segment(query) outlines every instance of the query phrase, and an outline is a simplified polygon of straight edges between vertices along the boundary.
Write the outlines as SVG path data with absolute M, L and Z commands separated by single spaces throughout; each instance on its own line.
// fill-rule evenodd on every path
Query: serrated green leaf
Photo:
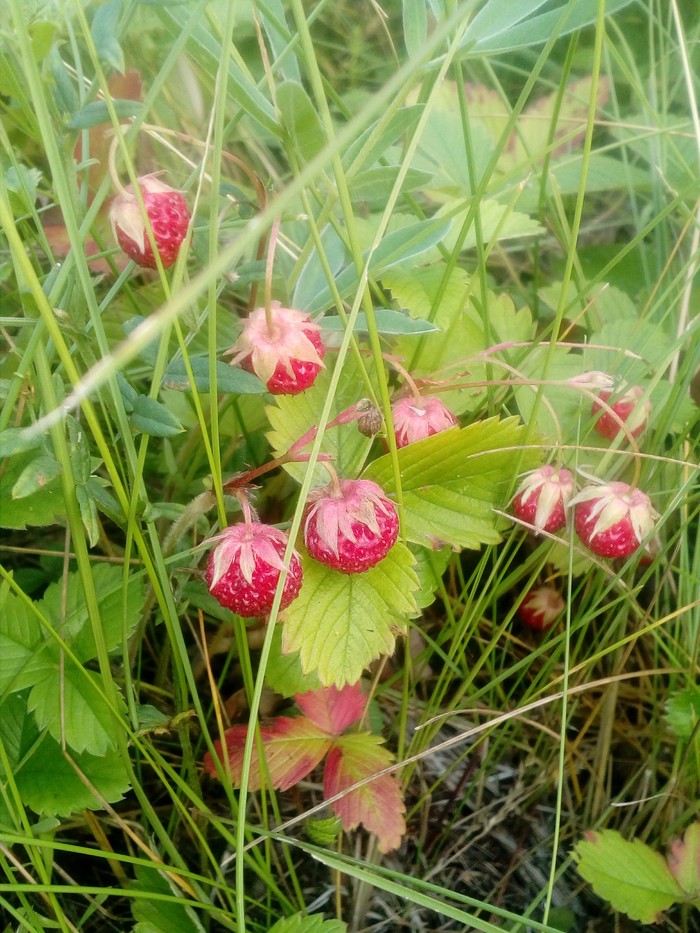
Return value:
M 26 466 L 17 479 L 12 489 L 12 498 L 16 500 L 23 499 L 43 489 L 61 474 L 61 466 L 55 458 L 47 454 L 35 458 Z
M 67 127 L 72 130 L 88 129 L 110 121 L 110 114 L 106 101 L 93 101 L 73 114 L 67 122 Z M 137 116 L 143 109 L 142 102 L 134 100 L 111 100 L 118 119 L 124 119 Z
M 0 657 L 3 661 L 0 665 L 0 693 L 19 690 L 33 683 L 36 672 L 46 662 L 40 650 L 46 638 L 41 622 L 24 600 L 12 593 L 3 592 L 0 604 Z
M 321 684 L 315 672 L 303 673 L 299 652 L 282 653 L 282 625 L 276 625 L 274 633 L 268 662 L 265 672 L 266 683 L 277 693 L 284 697 L 291 697 L 298 693 L 304 693 L 310 690 L 320 689 Z
M 436 325 L 428 321 L 412 318 L 404 311 L 380 308 L 374 311 L 378 332 L 385 335 L 400 336 L 418 335 L 435 332 L 439 329 Z M 345 331 L 344 325 L 338 317 L 328 316 L 322 319 L 321 325 L 324 331 L 339 332 Z M 365 312 L 358 312 L 354 328 L 354 333 L 365 333 L 369 331 Z
M 78 770 L 74 769 L 64 755 L 59 744 L 48 734 L 42 737 L 36 745 L 30 745 L 23 733 L 23 746 L 28 750 L 14 773 L 18 789 L 24 803 L 38 814 L 64 816 L 86 809 L 99 810 L 103 808 L 103 800 L 112 803 L 121 800 L 130 787 L 128 771 L 120 754 L 112 750 L 99 756 L 83 753 L 70 755 Z M 24 712 L 26 722 L 31 724 L 31 717 Z M 35 739 L 39 734 L 33 730 Z
M 299 651 L 303 672 L 315 672 L 323 685 L 340 687 L 357 682 L 370 662 L 381 655 L 393 653 L 396 631 L 403 632 L 405 618 L 418 610 L 413 595 L 419 584 L 413 566 L 413 555 L 403 544 L 397 543 L 384 560 L 365 573 L 351 575 L 339 573 L 305 556 L 303 561 L 304 579 L 300 595 L 285 612 L 282 636 L 283 651 Z
M 433 603 L 436 591 L 440 585 L 441 579 L 453 554 L 450 548 L 444 548 L 438 551 L 413 545 L 412 550 L 416 559 L 416 570 L 420 585 L 420 590 L 416 595 L 416 601 L 419 609 L 425 608 Z
M 325 135 L 316 108 L 301 84 L 296 81 L 284 81 L 278 88 L 276 94 L 277 103 L 284 129 L 294 143 L 301 161 L 308 162 L 321 151 L 326 143 Z
M 97 594 L 100 626 L 106 649 L 110 651 L 122 644 L 123 639 L 128 637 L 140 620 L 144 597 L 142 576 L 131 575 L 125 588 L 122 568 L 100 563 L 92 568 L 93 585 Z M 94 637 L 90 624 L 84 590 L 84 584 L 79 573 L 71 573 L 66 577 L 65 584 L 61 581 L 51 584 L 47 589 L 39 606 L 40 610 L 67 642 L 80 661 L 89 661 L 97 655 Z
M 525 428 L 514 418 L 500 420 L 494 417 L 459 429 L 451 429 L 400 449 L 398 455 L 404 501 L 405 533 L 409 541 L 429 547 L 477 548 L 484 544 L 494 544 L 500 542 L 499 523 L 493 509 L 505 505 L 503 497 L 516 475 L 539 462 L 540 456 L 530 451 L 518 452 Z M 396 494 L 393 467 L 390 456 L 386 455 L 370 464 L 363 476 L 378 483 L 390 497 Z
M 346 933 L 347 927 L 345 922 L 338 920 L 324 920 L 322 916 L 316 915 L 309 916 L 302 914 L 298 914 L 291 917 L 284 918 L 278 921 L 270 928 L 269 933 Z
M 170 437 L 182 432 L 184 429 L 178 420 L 164 405 L 155 399 L 141 395 L 136 398 L 133 411 L 130 417 L 130 423 L 136 431 L 158 437 Z
M 587 838 L 576 845 L 573 855 L 580 873 L 593 887 L 595 893 L 610 903 L 613 908 L 631 918 L 648 924 L 658 922 L 662 913 L 678 901 L 683 899 L 683 892 L 673 876 L 664 858 L 640 840 L 627 841 L 615 829 L 587 833 Z
M 23 452 L 12 456 L 8 461 L 6 466 L 0 473 L 0 501 L 2 505 L 0 512 L 0 527 L 15 529 L 23 529 L 29 526 L 44 526 L 53 524 L 66 513 L 61 483 L 58 477 L 26 498 L 13 499 L 12 490 L 24 470 L 35 458 L 31 452 Z
M 115 715 L 99 691 L 100 679 L 97 673 L 76 667 L 69 659 L 57 659 L 52 662 L 47 661 L 43 667 L 36 672 L 35 683 L 28 697 L 28 709 L 33 712 L 40 731 L 46 728 L 57 742 L 64 740 L 74 752 L 101 756 L 115 748 Z
M 253 374 L 218 360 L 216 364 L 217 391 L 233 394 L 262 394 L 267 392 L 265 385 Z M 187 390 L 191 388 L 189 377 L 183 360 L 179 359 L 170 362 L 163 378 L 163 385 L 172 389 Z M 191 356 L 190 362 L 196 386 L 199 392 L 210 392 L 209 358 L 205 356 Z
M 670 728 L 677 737 L 686 739 L 690 737 L 697 728 L 700 717 L 700 688 L 690 687 L 685 690 L 673 694 L 666 703 L 665 718 Z
M 309 390 L 297 396 L 276 396 L 274 405 L 267 406 L 266 411 L 271 428 L 267 436 L 276 456 L 286 453 L 295 442 L 314 426 L 318 425 L 320 416 L 327 397 L 331 378 L 328 370 L 323 370 Z M 331 454 L 336 471 L 343 476 L 356 476 L 363 464 L 372 443 L 372 439 L 363 437 L 354 425 L 343 425 L 326 430 L 321 451 Z M 339 382 L 338 389 L 332 408 L 331 418 L 362 399 L 364 391 L 364 383 L 354 358 L 348 358 Z M 308 466 L 303 463 L 285 464 L 284 468 L 297 482 L 302 483 Z M 328 472 L 318 464 L 314 473 L 314 485 L 325 485 L 328 481 Z
M 117 38 L 118 30 L 118 22 L 122 5 L 121 0 L 108 0 L 95 11 L 91 27 L 91 33 L 99 58 L 116 71 L 123 74 L 125 69 L 124 54 Z
M 37 188 L 42 176 L 38 169 L 30 169 L 19 163 L 16 167 L 12 165 L 8 167 L 5 173 L 5 181 L 13 208 L 19 213 L 31 211 L 36 201 L 37 193 Z

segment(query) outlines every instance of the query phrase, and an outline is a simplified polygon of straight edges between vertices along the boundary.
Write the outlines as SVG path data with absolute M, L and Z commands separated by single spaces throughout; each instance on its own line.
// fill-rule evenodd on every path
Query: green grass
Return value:
M 578 874 L 571 852 L 587 830 L 613 829 L 663 852 L 695 822 L 700 791 L 700 497 L 698 493 L 698 202 L 698 26 L 690 3 L 601 3 L 590 0 L 545 5 L 490 2 L 284 3 L 9 2 L 0 33 L 0 395 L 0 914 L 7 930 L 264 931 L 297 912 L 342 921 L 352 930 L 584 930 L 588 918 L 621 919 Z M 315 669 L 280 673 L 276 600 L 268 627 L 222 610 L 205 590 L 203 541 L 241 516 L 226 480 L 282 454 L 313 424 L 308 460 L 260 474 L 253 500 L 262 518 L 299 537 L 305 500 L 326 475 L 318 457 L 332 451 L 339 469 L 378 476 L 398 504 L 419 577 L 399 559 L 409 607 L 418 583 L 420 608 L 393 618 L 379 581 L 361 589 L 397 650 L 364 669 L 363 690 L 372 696 L 369 725 L 394 756 L 409 826 L 401 848 L 383 856 L 363 829 L 317 837 L 312 819 L 330 816 L 318 770 L 291 791 L 252 792 L 244 784 L 257 742 L 250 730 L 242 788 L 203 775 L 202 759 L 229 725 L 285 713 L 300 682 L 317 688 Z M 521 472 L 547 460 L 590 476 L 639 484 L 659 511 L 652 562 L 592 559 L 570 528 L 553 541 L 504 518 Z M 329 350 L 320 384 L 302 397 L 274 399 L 226 362 L 246 312 L 272 298 L 318 315 Z M 185 194 L 193 214 L 190 242 L 172 268 L 143 274 L 115 246 L 107 214 L 114 187 L 106 162 L 111 141 L 122 184 L 154 171 Z M 349 425 L 326 427 L 341 411 L 368 396 L 391 426 L 391 403 L 407 372 L 456 411 L 464 432 L 398 452 L 391 433 L 371 443 Z M 574 390 L 567 381 L 589 370 L 641 386 L 655 407 L 640 441 L 606 443 L 593 431 L 590 390 Z M 567 610 L 553 630 L 538 636 L 518 622 L 517 607 L 533 584 L 558 588 Z M 662 929 L 693 931 L 699 916 L 690 899 L 665 913 Z M 428 548 L 424 528 L 454 547 Z M 280 929 L 334 930 L 309 920 Z

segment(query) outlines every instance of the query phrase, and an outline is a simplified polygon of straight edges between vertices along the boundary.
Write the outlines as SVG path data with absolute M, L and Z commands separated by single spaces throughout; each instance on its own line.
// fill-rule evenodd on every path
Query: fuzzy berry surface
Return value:
M 394 425 L 397 448 L 401 448 L 410 444 L 446 430 L 459 424 L 457 419 L 438 397 L 424 396 L 419 398 L 411 397 L 405 397 L 395 402 L 392 406 L 392 418 Z
M 384 559 L 398 538 L 399 522 L 395 505 L 374 482 L 367 480 L 342 480 L 311 492 L 303 523 L 304 541 L 310 557 L 334 569 L 350 575 L 365 572 Z
M 231 526 L 214 539 L 217 543 L 210 555 L 205 573 L 205 578 L 212 596 L 224 607 L 243 617 L 249 618 L 267 615 L 271 610 L 280 574 L 284 568 L 283 559 L 287 544 L 287 536 L 281 531 L 271 526 L 252 520 Z M 302 569 L 299 555 L 294 550 L 284 587 L 280 609 L 286 608 L 299 594 L 302 583 Z
M 632 436 L 636 438 L 641 435 L 647 426 L 652 407 L 648 399 L 643 402 L 644 390 L 638 386 L 633 386 L 626 389 L 622 395 L 614 398 L 611 391 L 604 390 L 599 393 L 599 400 L 594 400 L 592 404 L 592 415 L 600 414 L 594 424 L 595 431 L 600 435 L 608 439 L 615 439 L 622 430 L 620 423 L 601 403 L 606 403 L 615 414 L 627 427 Z
M 632 487 L 623 482 L 612 482 L 607 484 L 595 485 L 584 488 L 572 501 L 574 512 L 574 528 L 582 543 L 598 556 L 606 558 L 622 558 L 630 556 L 639 548 L 640 544 L 652 531 L 657 515 L 648 496 L 640 490 Z
M 150 174 L 137 180 L 163 267 L 168 269 L 175 261 L 181 246 L 187 235 L 190 219 L 190 213 L 183 195 Z M 140 205 L 131 185 L 115 197 L 110 208 L 110 219 L 115 237 L 123 251 L 141 267 L 156 269 L 157 265 Z
M 559 592 L 549 585 L 531 589 L 518 607 L 517 613 L 521 621 L 526 625 L 536 631 L 545 631 L 552 627 L 565 608 L 565 603 Z
M 539 531 L 554 533 L 566 525 L 566 511 L 573 495 L 574 477 L 571 471 L 565 468 L 556 468 L 551 465 L 545 465 L 525 475 L 512 502 L 513 511 L 516 516 L 534 527 Z
M 244 322 L 238 341 L 231 351 L 235 354 L 232 363 L 256 374 L 273 395 L 296 395 L 311 387 L 324 365 L 325 347 L 322 340 L 319 326 L 311 321 L 309 315 L 295 309 L 283 307 L 279 302 L 272 301 L 269 321 L 264 307 L 255 309 Z

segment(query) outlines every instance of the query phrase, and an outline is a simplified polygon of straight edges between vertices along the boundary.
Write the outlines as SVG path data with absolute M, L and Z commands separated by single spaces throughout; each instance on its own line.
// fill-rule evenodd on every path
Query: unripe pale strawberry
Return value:
M 255 521 L 246 521 L 229 527 L 213 539 L 216 545 L 210 555 L 205 574 L 210 593 L 223 606 L 243 617 L 256 617 L 268 614 L 272 606 L 280 574 L 284 567 L 283 558 L 287 544 L 287 535 L 271 526 Z M 284 586 L 280 609 L 284 609 L 298 596 L 302 582 L 302 568 L 298 554 L 294 550 Z
M 551 627 L 561 615 L 565 607 L 565 603 L 560 593 L 551 586 L 541 586 L 530 590 L 518 607 L 517 612 L 520 619 L 529 627 L 538 631 L 545 631 Z
M 182 194 L 152 175 L 146 175 L 137 180 L 163 267 L 168 268 L 175 262 L 180 248 L 187 235 L 190 219 L 189 210 Z M 142 209 L 130 184 L 122 194 L 118 194 L 113 200 L 109 215 L 115 237 L 124 252 L 140 266 L 155 269 L 157 265 L 146 227 Z
M 231 363 L 256 374 L 272 394 L 296 395 L 312 386 L 322 368 L 325 349 L 321 338 L 319 326 L 311 321 L 309 314 L 285 307 L 273 300 L 270 310 L 270 326 L 264 307 L 256 308 L 243 323 L 243 329 L 231 352 L 235 354 Z
M 397 540 L 399 523 L 396 507 L 377 484 L 368 480 L 334 480 L 328 486 L 311 491 L 303 525 L 304 540 L 310 556 L 316 560 L 344 573 L 352 574 L 364 572 L 384 559 Z
M 651 532 L 658 517 L 647 495 L 623 482 L 612 482 L 607 484 L 592 485 L 581 490 L 571 502 L 574 508 L 574 527 L 579 538 L 595 555 L 607 558 L 623 558 L 631 555 L 639 548 L 640 544 Z
M 516 516 L 541 531 L 554 533 L 566 525 L 566 510 L 573 494 L 574 484 L 574 477 L 571 471 L 565 468 L 556 468 L 551 465 L 545 465 L 526 474 L 517 491 L 512 503 L 513 510 Z
M 443 431 L 458 424 L 457 420 L 439 398 L 428 396 L 419 397 L 407 396 L 396 401 L 392 406 L 392 417 L 395 429 L 396 445 L 400 448 Z
M 598 434 L 609 439 L 615 439 L 622 429 L 619 423 L 611 413 L 604 408 L 601 402 L 605 402 L 626 426 L 634 438 L 640 436 L 647 426 L 652 409 L 652 405 L 648 398 L 643 400 L 644 390 L 638 386 L 630 386 L 619 396 L 610 391 L 604 390 L 599 393 L 600 401 L 592 401 L 592 415 L 602 412 L 593 425 Z

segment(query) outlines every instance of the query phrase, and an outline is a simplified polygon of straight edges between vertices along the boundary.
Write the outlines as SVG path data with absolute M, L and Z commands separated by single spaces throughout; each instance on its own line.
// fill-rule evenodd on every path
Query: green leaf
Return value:
M 299 693 L 320 689 L 321 684 L 316 674 L 312 672 L 306 674 L 302 669 L 300 656 L 298 652 L 283 653 L 282 646 L 282 625 L 278 624 L 275 628 L 268 662 L 265 672 L 266 683 L 277 693 L 284 697 L 291 697 Z
M 216 364 L 217 391 L 233 394 L 264 394 L 267 390 L 263 383 L 253 374 L 218 360 Z M 184 360 L 178 359 L 170 362 L 163 377 L 163 384 L 169 388 L 188 391 L 191 387 Z M 190 356 L 190 362 L 197 391 L 206 393 L 210 391 L 210 382 L 209 361 L 207 356 Z
M 67 122 L 67 127 L 72 130 L 88 129 L 110 121 L 110 113 L 106 101 L 92 101 L 81 109 L 73 113 Z M 142 103 L 136 100 L 124 99 L 120 100 L 116 99 L 111 102 L 118 119 L 123 119 L 134 117 L 140 114 L 143 108 Z
M 365 573 L 351 575 L 339 573 L 305 556 L 304 563 L 304 580 L 299 597 L 285 612 L 283 627 L 283 652 L 299 651 L 303 672 L 317 672 L 322 685 L 339 687 L 357 682 L 370 662 L 381 655 L 393 653 L 396 632 L 404 632 L 404 619 L 418 609 L 412 594 L 419 586 L 413 566 L 413 555 L 403 544 L 397 543 L 384 560 Z
M 110 651 L 120 646 L 136 627 L 141 617 L 144 597 L 143 577 L 131 574 L 125 587 L 122 568 L 100 563 L 92 568 L 93 585 L 97 595 L 101 633 L 107 650 Z M 97 650 L 85 599 L 84 582 L 78 572 L 67 575 L 65 584 L 61 581 L 49 585 L 39 606 L 45 616 L 68 643 L 80 661 L 88 661 L 97 656 Z
M 597 0 L 558 0 L 554 5 L 542 0 L 511 0 L 507 4 L 500 0 L 488 0 L 471 22 L 465 33 L 462 45 L 477 54 L 503 52 L 544 43 L 554 34 L 561 37 L 596 22 L 598 7 Z M 607 16 L 630 4 L 633 0 L 607 0 L 605 10 Z M 537 10 L 546 4 L 548 8 L 546 12 L 537 14 Z
M 12 491 L 23 472 L 35 459 L 32 454 L 23 452 L 11 457 L 0 472 L 0 501 L 3 505 L 0 509 L 0 527 L 16 529 L 23 529 L 29 526 L 44 526 L 53 524 L 66 513 L 61 484 L 58 478 L 54 478 L 50 483 L 38 489 L 31 495 L 21 499 L 13 499 Z
M 274 405 L 267 406 L 266 411 L 271 428 L 267 436 L 276 457 L 288 451 L 292 445 L 310 429 L 317 425 L 329 391 L 330 373 L 324 369 L 309 390 L 297 396 L 276 396 Z M 373 440 L 365 437 L 352 425 L 341 425 L 325 431 L 322 450 L 333 457 L 334 465 L 339 474 L 346 476 L 356 476 L 363 464 Z M 344 366 L 333 405 L 331 418 L 361 399 L 364 391 L 364 384 L 355 359 L 349 358 Z M 284 468 L 298 483 L 302 482 L 308 468 L 304 463 L 285 464 Z M 327 485 L 328 475 L 324 467 L 317 465 L 314 474 L 314 485 Z M 310 450 L 310 443 L 304 450 Z
M 38 727 L 42 730 L 46 728 L 57 742 L 64 740 L 70 748 L 79 754 L 85 752 L 99 757 L 116 747 L 115 736 L 116 716 L 99 691 L 101 680 L 97 673 L 79 668 L 69 659 L 59 660 L 57 653 L 53 662 L 49 663 L 48 657 L 42 669 L 36 672 L 35 684 L 28 697 L 28 709 L 34 713 Z
M 8 167 L 5 173 L 5 181 L 13 208 L 19 213 L 31 212 L 36 202 L 37 191 L 42 175 L 40 171 L 34 168 L 30 169 L 21 164 L 16 166 L 12 165 Z
M 427 15 L 426 0 L 402 0 L 402 12 L 404 39 L 407 52 L 410 57 L 417 55 L 423 50 L 427 36 Z
M 138 921 L 133 933 L 190 933 L 203 933 L 204 929 L 198 919 L 196 911 L 189 907 L 180 889 L 175 884 L 170 884 L 165 876 L 156 869 L 137 864 L 134 869 L 136 881 L 131 885 L 131 889 L 156 894 L 157 898 L 136 897 L 131 898 L 131 907 L 134 920 Z M 181 904 L 176 901 L 182 900 Z
M 351 168 L 350 176 L 364 165 L 369 166 L 373 165 L 416 124 L 424 109 L 420 104 L 401 108 L 388 118 L 382 118 L 365 130 L 356 140 L 351 143 L 343 154 L 343 164 Z
M 438 551 L 413 545 L 412 550 L 416 559 L 416 570 L 421 590 L 416 595 L 416 601 L 419 609 L 425 608 L 432 604 L 435 598 L 435 591 L 439 588 L 442 577 L 453 554 L 452 549 L 444 548 Z
M 61 466 L 53 456 L 47 454 L 35 458 L 26 466 L 17 479 L 12 489 L 12 498 L 16 500 L 25 498 L 44 488 L 61 474 Z
M 346 933 L 348 924 L 339 920 L 324 920 L 320 915 L 311 915 L 298 914 L 291 917 L 287 917 L 279 920 L 270 928 L 269 933 Z
M 94 498 L 85 484 L 81 484 L 74 487 L 83 525 L 87 534 L 90 546 L 93 547 L 99 542 L 100 536 L 100 528 L 97 513 L 97 506 Z
M 34 449 L 44 444 L 45 438 L 41 436 L 28 436 L 26 428 L 16 427 L 18 428 L 8 428 L 0 432 L 0 459 L 4 459 L 14 454 Z
M 151 397 L 139 395 L 134 402 L 134 408 L 130 418 L 130 422 L 135 431 L 157 437 L 170 437 L 182 432 L 184 429 L 180 423 L 162 403 Z
M 118 32 L 118 23 L 122 5 L 121 0 L 109 0 L 97 8 L 92 22 L 91 33 L 99 58 L 116 71 L 123 74 L 125 69 L 124 54 L 117 38 Z
M 45 735 L 18 768 L 15 777 L 19 791 L 25 804 L 39 814 L 63 816 L 86 809 L 100 811 L 103 807 L 102 800 L 112 803 L 121 800 L 130 787 L 129 773 L 119 752 L 112 751 L 96 756 L 87 753 L 70 755 L 78 771 L 73 768 L 63 753 L 59 744 L 49 735 Z M 97 795 L 90 789 L 95 788 Z
M 688 899 L 693 899 L 695 906 L 700 907 L 700 822 L 695 822 L 687 827 L 683 839 L 676 839 L 672 842 L 668 860 L 669 869 Z
M 369 273 L 373 276 L 379 276 L 385 271 L 400 263 L 417 258 L 442 241 L 451 227 L 452 221 L 439 218 L 432 218 L 402 226 L 386 234 L 370 256 L 369 249 L 363 253 L 363 262 L 369 261 Z M 359 283 L 359 273 L 354 263 L 350 263 L 336 276 L 335 285 L 341 297 L 345 298 L 355 290 Z M 333 303 L 333 297 L 330 286 L 326 285 L 300 309 L 312 313 L 323 311 Z
M 458 429 L 450 429 L 400 449 L 398 455 L 404 500 L 404 531 L 409 541 L 432 548 L 445 546 L 474 548 L 500 542 L 499 521 L 493 510 L 504 505 L 503 497 L 517 474 L 539 463 L 540 456 L 530 451 L 518 451 L 525 429 L 514 417 L 501 420 L 495 417 Z M 391 498 L 396 496 L 393 465 L 388 454 L 369 465 L 363 477 L 377 482 Z
M 308 162 L 322 150 L 326 142 L 325 135 L 316 108 L 301 84 L 296 81 L 285 81 L 277 88 L 277 103 L 280 113 L 283 128 L 293 142 L 302 163 Z
M 378 332 L 385 335 L 397 336 L 401 335 L 408 336 L 429 333 L 439 330 L 436 325 L 428 321 L 412 318 L 404 311 L 380 308 L 374 311 Z M 345 328 L 343 323 L 337 316 L 325 316 L 320 323 L 324 331 L 343 332 Z M 358 312 L 354 328 L 354 333 L 368 333 L 368 328 L 365 312 Z
M 617 831 L 611 830 L 586 833 L 586 838 L 576 845 L 573 855 L 580 873 L 593 887 L 596 894 L 610 903 L 613 909 L 623 913 L 632 919 L 648 924 L 660 922 L 661 914 L 675 903 L 683 899 L 683 892 L 673 876 L 664 858 L 639 840 L 626 841 Z
M 393 187 L 402 168 L 397 165 L 387 165 L 368 169 L 358 172 L 352 179 L 350 183 L 350 194 L 354 202 L 378 202 L 383 206 L 386 201 L 387 194 Z M 403 177 L 401 189 L 404 193 L 428 187 L 433 177 L 432 173 L 427 172 L 416 169 L 409 169 Z
M 77 109 L 79 101 L 75 85 L 75 80 L 68 71 L 63 61 L 60 50 L 60 43 L 56 42 L 52 47 L 47 60 L 53 81 L 54 102 L 59 112 L 63 114 L 72 114 Z
M 3 661 L 0 665 L 0 693 L 10 690 L 15 691 L 34 683 L 35 672 L 46 662 L 39 649 L 45 640 L 44 630 L 39 619 L 25 601 L 3 587 L 0 593 L 0 657 Z
M 671 730 L 678 738 L 689 739 L 697 728 L 700 717 L 700 688 L 693 686 L 679 692 L 672 694 L 666 703 L 665 718 Z

